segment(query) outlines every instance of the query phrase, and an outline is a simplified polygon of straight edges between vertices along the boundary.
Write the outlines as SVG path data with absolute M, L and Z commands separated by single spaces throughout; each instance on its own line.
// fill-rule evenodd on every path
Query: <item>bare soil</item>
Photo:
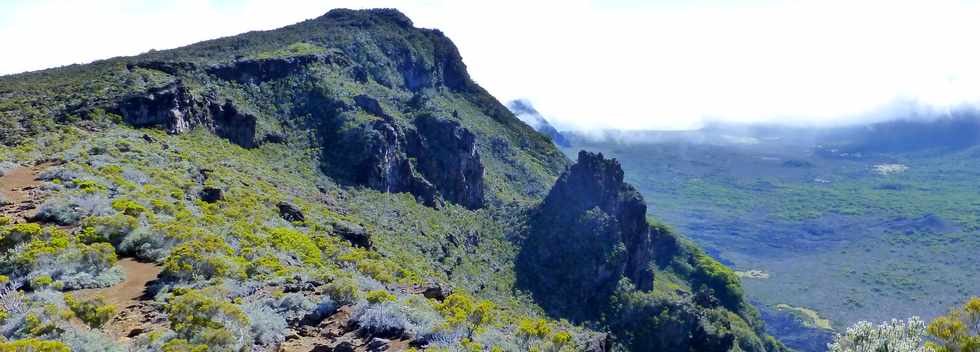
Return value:
M 41 199 L 41 193 L 39 189 L 40 182 L 35 179 L 38 174 L 50 165 L 43 164 L 32 167 L 19 167 L 6 171 L 0 178 L 0 193 L 12 204 L 0 206 L 0 214 L 10 216 L 16 221 L 23 221 L 34 214 Z
M 144 298 L 149 283 L 157 279 L 161 269 L 157 264 L 140 262 L 132 258 L 123 258 L 116 264 L 123 269 L 125 276 L 124 281 L 112 286 L 105 288 L 80 290 L 74 293 L 80 297 L 89 298 L 99 296 L 103 297 L 107 303 L 115 305 L 119 313 L 102 329 L 118 340 L 126 340 L 137 336 L 145 332 L 150 332 L 164 325 L 164 318 Z
M 107 302 L 121 308 L 140 301 L 144 294 L 148 283 L 157 279 L 161 269 L 157 264 L 140 262 L 132 258 L 123 258 L 116 263 L 121 267 L 126 276 L 124 281 L 112 286 L 106 288 L 79 290 L 77 294 L 81 297 L 87 297 L 102 296 Z

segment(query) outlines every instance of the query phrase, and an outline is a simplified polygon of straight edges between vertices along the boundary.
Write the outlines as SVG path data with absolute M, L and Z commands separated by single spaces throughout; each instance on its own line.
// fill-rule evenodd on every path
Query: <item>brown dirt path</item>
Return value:
M 104 298 L 106 303 L 117 306 L 118 312 L 102 330 L 119 341 L 125 341 L 144 333 L 164 326 L 164 318 L 152 306 L 142 299 L 149 283 L 158 278 L 162 268 L 156 264 L 140 262 L 132 258 L 123 258 L 116 264 L 123 269 L 126 277 L 124 281 L 106 288 L 79 290 L 74 293 L 80 297 L 89 298 L 100 296 Z
M 32 167 L 19 167 L 6 171 L 0 178 L 0 193 L 12 204 L 0 206 L 0 214 L 10 216 L 16 221 L 22 221 L 28 218 L 34 214 L 41 197 L 41 193 L 37 188 L 41 183 L 35 179 L 38 173 L 51 165 L 43 164 Z
M 115 285 L 105 288 L 80 290 L 76 293 L 81 297 L 89 297 L 100 296 L 104 297 L 107 303 L 113 304 L 120 308 L 126 307 L 138 302 L 143 295 L 147 285 L 151 281 L 156 280 L 162 269 L 157 264 L 139 262 L 132 258 L 122 258 L 116 264 L 121 267 L 125 274 L 125 280 Z

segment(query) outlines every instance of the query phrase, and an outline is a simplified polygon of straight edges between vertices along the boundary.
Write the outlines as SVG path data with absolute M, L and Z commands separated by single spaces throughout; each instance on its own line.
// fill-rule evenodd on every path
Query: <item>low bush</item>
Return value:
M 366 295 L 366 300 L 370 303 L 380 304 L 381 303 L 395 301 L 397 300 L 396 296 L 386 291 L 382 290 L 375 290 L 369 291 Z
M 357 282 L 353 278 L 347 277 L 338 277 L 325 286 L 325 291 L 328 296 L 341 305 L 349 305 L 355 303 L 360 296 L 360 293 Z
M 250 325 L 249 331 L 253 337 L 256 344 L 267 346 L 276 346 L 285 341 L 285 335 L 287 327 L 287 323 L 284 317 L 278 313 L 271 307 L 263 302 L 257 302 L 245 305 L 241 308 L 248 318 Z
M 305 234 L 296 230 L 285 228 L 274 228 L 269 231 L 268 242 L 275 248 L 295 255 L 305 264 L 319 266 L 323 264 L 320 250 L 312 239 Z
M 467 295 L 462 293 L 457 292 L 450 295 L 441 303 L 436 306 L 436 310 L 440 312 L 446 320 L 447 328 L 454 328 L 458 327 L 465 330 L 467 338 L 472 339 L 474 334 L 478 333 L 485 327 L 494 321 L 496 314 L 496 308 L 492 302 L 485 300 L 478 301 Z
M 972 297 L 961 307 L 957 307 L 945 315 L 937 318 L 928 325 L 927 330 L 934 340 L 927 342 L 927 346 L 930 350 L 938 352 L 971 352 L 980 351 L 980 297 Z
M 84 218 L 91 216 L 98 216 L 111 215 L 113 212 L 109 200 L 100 194 L 87 194 L 80 196 L 73 196 L 66 199 L 60 198 L 56 198 L 50 199 L 41 205 L 35 218 L 41 221 L 56 223 L 60 225 L 74 225 Z
M 123 237 L 118 246 L 120 252 L 130 255 L 143 260 L 158 262 L 163 261 L 175 246 L 182 242 L 182 239 L 166 235 L 153 229 L 142 227 L 137 227 Z
M 121 212 L 126 215 L 130 216 L 137 217 L 141 214 L 147 210 L 145 206 L 134 201 L 129 199 L 117 199 L 112 201 L 111 205 L 113 209 Z
M 89 326 L 93 328 L 100 328 L 112 318 L 116 311 L 116 306 L 104 303 L 104 298 L 98 297 L 87 300 L 81 300 L 77 299 L 71 294 L 65 294 L 64 299 L 66 304 L 77 317 Z
M 122 352 L 127 351 L 121 344 L 97 330 L 89 329 L 69 328 L 57 338 L 66 345 L 73 352 Z
M 301 293 L 285 293 L 281 297 L 269 299 L 266 303 L 266 305 L 273 309 L 275 312 L 289 320 L 299 319 L 305 316 L 317 308 L 317 305 L 315 304 Z
M 39 173 L 36 178 L 39 180 L 52 182 L 56 181 L 62 183 L 66 182 L 70 182 L 81 177 L 80 173 L 76 171 L 67 169 L 62 167 L 53 167 Z
M 64 343 L 56 341 L 52 341 L 34 338 L 28 338 L 6 342 L 0 342 L 0 352 L 72 352 Z
M 22 243 L 24 243 L 41 236 L 43 232 L 43 228 L 38 224 L 32 223 L 21 223 L 19 224 L 5 225 L 0 228 L 0 248 L 6 249 L 10 249 Z M 10 222 L 8 217 L 6 221 Z
M 106 242 L 118 245 L 126 237 L 132 232 L 139 227 L 139 220 L 133 217 L 119 214 L 104 216 L 94 216 L 86 218 L 82 222 L 82 230 L 78 236 L 80 241 L 85 243 Z
M 828 344 L 828 352 L 875 351 L 906 352 L 924 352 L 923 340 L 926 329 L 925 323 L 916 316 L 906 321 L 893 320 L 876 325 L 866 321 L 861 321 L 848 328 L 846 332 L 835 336 L 832 343 Z
M 394 301 L 385 300 L 378 303 L 362 303 L 356 307 L 350 319 L 357 323 L 359 329 L 363 332 L 376 336 L 391 338 L 396 338 L 404 335 L 408 332 L 414 330 L 402 306 Z
M 205 346 L 206 350 L 238 350 L 245 346 L 250 325 L 248 316 L 236 305 L 226 301 L 224 297 L 215 297 L 220 293 L 198 290 L 179 290 L 179 294 L 172 298 L 165 307 L 171 328 L 176 334 L 177 338 L 183 340 L 188 344 Z
M 164 261 L 162 276 L 177 280 L 191 280 L 195 278 L 209 279 L 217 277 L 240 278 L 245 277 L 245 268 L 247 264 L 239 257 L 234 256 L 234 251 L 224 240 L 217 236 L 210 234 L 182 244 L 174 248 Z
M 12 255 L 3 258 L 0 263 L 13 278 L 30 278 L 31 287 L 50 286 L 60 289 L 72 289 L 105 287 L 122 280 L 122 272 L 114 268 L 117 259 L 114 248 L 107 243 L 98 242 L 90 244 L 80 243 L 66 232 L 56 228 L 50 227 L 38 233 L 32 227 L 30 235 L 17 231 L 20 235 L 6 238 L 15 242 L 29 236 L 33 236 L 30 240 L 17 244 Z

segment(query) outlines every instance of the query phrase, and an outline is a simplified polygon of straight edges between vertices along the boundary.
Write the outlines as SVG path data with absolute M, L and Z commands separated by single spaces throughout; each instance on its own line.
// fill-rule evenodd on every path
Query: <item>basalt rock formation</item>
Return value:
M 646 220 L 646 206 L 641 195 L 631 186 L 623 182 L 623 171 L 616 160 L 605 159 L 602 155 L 581 151 L 578 155 L 578 162 L 562 174 L 531 220 L 529 239 L 523 249 L 521 263 L 525 266 L 527 275 L 525 282 L 539 300 L 557 314 L 579 320 L 595 318 L 622 279 L 627 279 L 639 290 L 647 291 L 652 289 L 654 275 L 651 269 L 653 254 L 651 232 Z
M 178 81 L 172 84 L 129 97 L 121 101 L 114 107 L 110 107 L 110 111 L 118 113 L 128 123 L 137 127 L 160 127 L 171 133 L 183 133 L 200 126 L 243 147 L 250 148 L 254 147 L 259 143 L 256 139 L 256 116 L 241 112 L 230 100 L 222 100 L 213 95 L 207 96 L 195 96 L 182 82 Z

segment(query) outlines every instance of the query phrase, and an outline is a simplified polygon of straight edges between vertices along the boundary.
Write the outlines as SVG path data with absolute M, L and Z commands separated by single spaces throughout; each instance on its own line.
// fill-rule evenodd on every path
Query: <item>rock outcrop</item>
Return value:
M 483 183 L 484 167 L 476 147 L 476 140 L 474 134 L 462 126 L 457 121 L 439 118 L 428 115 L 424 115 L 414 120 L 418 135 L 415 148 L 409 148 L 409 156 L 415 159 L 422 175 L 434 185 L 442 198 L 472 209 L 484 206 L 484 187 Z
M 221 100 L 215 96 L 195 96 L 180 80 L 175 83 L 124 99 L 110 110 L 120 115 L 127 123 L 136 127 L 159 127 L 172 134 L 184 133 L 196 127 L 201 126 L 224 138 L 243 147 L 251 148 L 256 146 L 256 116 L 241 112 L 230 100 Z
M 341 136 L 328 142 L 327 150 L 332 152 L 325 156 L 334 168 L 351 171 L 349 177 L 354 183 L 364 185 L 380 191 L 396 193 L 408 192 L 429 206 L 440 206 L 445 200 L 472 209 L 481 208 L 484 204 L 484 168 L 477 148 L 474 134 L 460 125 L 458 121 L 426 115 L 415 118 L 410 124 L 400 124 L 391 118 L 379 119 L 342 132 Z
M 631 186 L 623 182 L 623 172 L 617 160 L 605 159 L 602 155 L 581 151 L 578 156 L 578 162 L 561 175 L 547 197 L 530 220 L 530 233 L 519 259 L 519 282 L 531 290 L 537 300 L 549 311 L 578 320 L 595 318 L 596 309 L 603 307 L 621 279 L 628 279 L 638 290 L 651 290 L 653 281 L 653 249 L 650 228 L 646 221 L 646 206 L 641 195 Z

